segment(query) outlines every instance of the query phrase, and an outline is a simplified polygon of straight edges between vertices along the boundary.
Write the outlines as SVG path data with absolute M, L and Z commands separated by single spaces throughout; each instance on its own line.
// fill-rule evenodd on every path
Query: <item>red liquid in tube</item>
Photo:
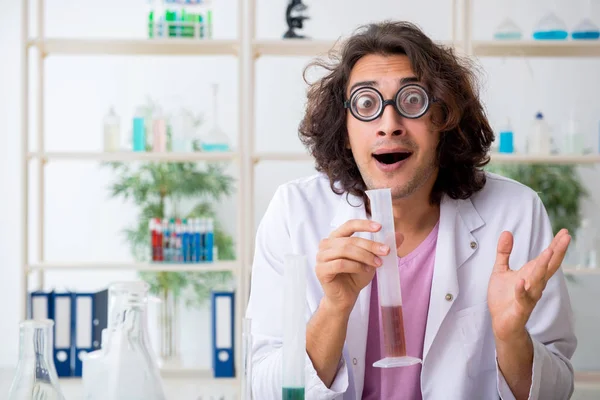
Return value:
M 381 310 L 385 351 L 385 357 L 402 357 L 406 356 L 406 345 L 403 320 L 402 306 L 381 306 Z

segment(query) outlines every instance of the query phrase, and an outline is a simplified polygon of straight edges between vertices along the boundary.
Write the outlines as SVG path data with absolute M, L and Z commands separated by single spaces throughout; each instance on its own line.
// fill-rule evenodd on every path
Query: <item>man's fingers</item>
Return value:
M 496 262 L 495 260 L 494 270 L 498 272 L 507 271 L 509 268 L 509 260 L 510 256 L 513 246 L 513 237 L 511 233 L 507 231 L 503 231 L 498 240 Z
M 330 262 L 339 259 L 346 259 L 359 262 L 376 268 L 382 264 L 381 258 L 374 254 L 369 250 L 354 244 L 346 239 L 346 244 L 334 246 L 319 253 L 319 262 Z
M 346 222 L 339 227 L 330 234 L 329 238 L 333 238 L 348 237 L 352 236 L 355 232 L 377 232 L 381 227 L 381 225 L 375 222 L 367 220 L 354 219 Z
M 569 245 L 571 240 L 571 236 L 567 234 L 563 234 L 560 239 L 556 244 L 553 249 L 553 254 L 548 264 L 547 268 L 545 272 L 545 279 L 546 283 L 550 279 L 559 268 L 563 261 L 567 251 Z

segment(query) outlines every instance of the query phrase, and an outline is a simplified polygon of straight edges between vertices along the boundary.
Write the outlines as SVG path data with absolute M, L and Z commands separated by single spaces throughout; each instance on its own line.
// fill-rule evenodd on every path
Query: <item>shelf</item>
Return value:
M 475 56 L 508 57 L 517 57 L 521 56 L 532 57 L 600 57 L 600 40 L 590 41 L 576 41 L 572 40 L 556 41 L 536 41 L 532 40 L 512 41 L 507 41 L 498 40 L 494 41 L 472 41 L 472 51 Z
M 491 153 L 491 161 L 500 164 L 500 163 L 507 164 L 513 163 L 536 164 L 544 163 L 553 164 L 593 164 L 600 163 L 600 154 L 578 155 L 554 155 L 544 156 L 521 154 L 507 154 Z
M 135 39 L 131 40 L 121 39 L 57 39 L 29 40 L 29 46 L 38 48 L 48 55 L 56 54 L 69 55 L 237 55 L 239 46 L 236 40 L 219 40 L 207 39 L 203 40 L 193 39 Z
M 105 162 L 116 161 L 146 161 L 169 162 L 186 162 L 209 161 L 229 161 L 233 160 L 237 157 L 237 153 L 233 152 L 166 152 L 162 153 L 156 152 L 47 152 L 43 153 L 29 153 L 29 159 L 41 158 L 46 161 L 101 161 Z
M 174 264 L 162 263 L 158 264 L 146 263 L 129 263 L 125 262 L 121 263 L 117 262 L 104 263 L 86 262 L 72 262 L 68 263 L 64 262 L 57 263 L 47 262 L 32 264 L 27 267 L 32 271 L 51 270 L 108 270 L 112 271 L 117 270 L 152 271 L 157 272 L 184 272 L 229 271 L 235 272 L 241 269 L 239 263 L 235 261 L 217 261 L 217 262 L 189 264 Z
M 600 163 L 600 154 L 580 155 L 561 155 L 539 156 L 523 154 L 507 154 L 491 153 L 491 161 L 500 164 L 524 163 L 529 164 L 539 163 L 562 164 L 593 164 Z M 297 152 L 263 152 L 261 153 L 256 153 L 253 157 L 254 162 L 267 161 L 312 161 L 313 157 L 309 154 Z
M 574 371 L 575 379 L 576 384 L 585 384 L 600 385 L 600 371 Z
M 337 41 L 331 40 L 294 39 L 275 39 L 271 40 L 257 40 L 253 41 L 253 48 L 255 56 L 258 57 L 265 55 L 294 56 L 313 56 L 326 55 L 334 46 Z
M 563 270 L 564 274 L 575 275 L 596 275 L 600 276 L 600 268 L 574 268 L 570 267 L 568 268 L 563 268 Z
M 303 39 L 266 39 L 253 41 L 253 50 L 256 57 L 267 55 L 270 56 L 306 56 L 310 57 L 326 55 L 332 48 L 345 39 L 341 37 L 341 40 Z M 453 46 L 452 41 L 440 41 L 439 44 L 449 46 Z
M 261 152 L 256 154 L 252 157 L 255 164 L 261 161 L 312 161 L 313 157 L 307 153 L 293 152 Z

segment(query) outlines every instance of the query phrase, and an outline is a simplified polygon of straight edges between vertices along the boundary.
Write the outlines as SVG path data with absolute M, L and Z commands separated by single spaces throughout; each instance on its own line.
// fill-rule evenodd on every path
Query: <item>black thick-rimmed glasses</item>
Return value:
M 421 85 L 412 83 L 401 87 L 398 91 L 393 99 L 385 100 L 380 92 L 373 87 L 362 87 L 354 90 L 349 99 L 344 102 L 344 107 L 350 110 L 353 116 L 359 120 L 367 122 L 372 121 L 380 117 L 387 105 L 393 105 L 396 110 L 401 116 L 411 119 L 417 119 L 424 115 L 428 110 L 430 106 L 430 100 L 426 90 Z M 435 99 L 431 101 L 435 102 Z

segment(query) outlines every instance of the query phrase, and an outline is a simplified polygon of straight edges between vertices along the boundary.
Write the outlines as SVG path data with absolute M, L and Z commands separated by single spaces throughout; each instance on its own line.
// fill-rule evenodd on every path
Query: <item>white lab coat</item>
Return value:
M 514 398 L 497 366 L 490 314 L 487 305 L 487 288 L 496 255 L 497 241 L 503 229 L 514 234 L 514 246 L 510 261 L 511 269 L 519 268 L 547 247 L 553 236 L 545 208 L 536 193 L 520 183 L 489 173 L 484 189 L 465 200 L 454 200 L 444 196 L 441 205 L 439 230 L 424 347 L 421 383 L 424 400 L 507 399 Z M 319 242 L 338 226 L 351 219 L 366 217 L 361 198 L 350 195 L 337 195 L 331 190 L 326 176 L 319 174 L 287 183 L 278 188 L 258 228 L 250 296 L 247 314 L 252 320 L 254 343 L 252 355 L 254 398 L 260 400 L 277 400 L 281 398 L 282 361 L 283 269 L 284 254 L 303 253 L 308 257 L 307 320 L 314 314 L 324 293 L 314 271 Z M 570 359 L 576 347 L 571 306 L 563 273 L 560 269 L 550 280 L 527 325 L 534 344 L 533 380 L 529 399 L 568 399 L 574 389 L 574 376 Z M 364 383 L 365 361 L 371 287 L 370 283 L 361 292 L 350 316 L 346 339 L 336 378 L 328 389 L 318 377 L 307 354 L 305 364 L 306 398 L 319 400 L 332 399 L 356 400 L 361 398 Z M 399 392 L 397 399 L 407 398 Z

